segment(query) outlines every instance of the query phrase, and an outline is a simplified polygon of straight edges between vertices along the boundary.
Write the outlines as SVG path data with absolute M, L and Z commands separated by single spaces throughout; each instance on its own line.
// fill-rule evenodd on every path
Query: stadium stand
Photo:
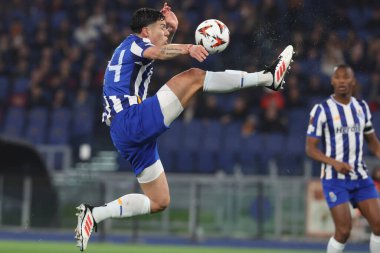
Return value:
M 71 118 L 72 115 L 70 110 L 65 108 L 57 108 L 59 109 L 55 109 L 51 112 L 50 127 L 48 133 L 48 144 L 59 145 L 64 145 L 69 143 L 70 136 L 69 135 L 69 130 L 70 126 Z
M 230 29 L 232 40 L 226 51 L 212 56 L 203 64 L 182 57 L 170 62 L 157 62 L 149 93 L 151 95 L 173 75 L 191 66 L 223 71 L 227 65 L 230 69 L 245 69 L 249 71 L 261 69 L 272 60 L 285 45 L 294 44 L 297 54 L 292 71 L 293 79 L 281 94 L 284 104 L 276 105 L 277 120 L 284 122 L 283 130 L 266 140 L 263 134 L 269 127 L 261 117 L 265 110 L 260 104 L 261 98 L 269 95 L 261 89 L 253 89 L 231 96 L 213 94 L 211 100 L 201 95 L 194 99 L 194 115 L 177 121 L 159 142 L 162 159 L 168 171 L 191 173 L 195 172 L 208 173 L 222 171 L 228 174 L 235 173 L 238 164 L 242 172 L 249 174 L 266 174 L 268 159 L 280 162 L 283 158 L 276 156 L 280 150 L 269 150 L 276 153 L 269 156 L 268 147 L 277 148 L 281 145 L 268 145 L 280 141 L 286 147 L 286 156 L 295 158 L 278 172 L 292 175 L 292 168 L 304 163 L 303 138 L 311 106 L 330 95 L 329 69 L 336 64 L 346 62 L 355 68 L 359 87 L 356 96 L 367 100 L 372 111 L 375 128 L 380 129 L 379 78 L 375 76 L 380 72 L 380 28 L 378 16 L 380 5 L 375 1 L 345 1 L 345 8 L 336 8 L 340 1 L 316 1 L 308 0 L 286 1 L 196 1 L 175 1 L 171 3 L 179 18 L 181 28 L 177 31 L 174 41 L 179 43 L 194 42 L 193 31 L 200 21 L 211 17 L 223 20 Z M 3 3 L 0 19 L 0 85 L 0 134 L 9 138 L 23 138 L 34 144 L 70 145 L 76 149 L 81 143 L 90 143 L 96 152 L 104 147 L 103 139 L 109 140 L 101 122 L 101 97 L 103 73 L 113 49 L 130 31 L 128 24 L 133 10 L 141 6 L 133 1 L 49 1 L 31 0 L 25 4 L 21 1 L 8 1 Z M 257 127 L 250 136 L 241 136 L 241 124 L 252 114 L 257 116 Z M 156 1 L 143 1 L 147 6 L 159 8 L 161 4 Z M 242 100 L 245 104 L 240 112 L 235 108 Z M 119 160 L 119 170 L 129 167 Z M 38 113 L 38 106 L 44 106 L 42 114 Z M 312 9 L 313 16 L 304 15 Z M 205 125 L 201 120 L 213 120 Z M 214 6 L 212 10 L 201 6 Z M 274 15 L 280 12 L 288 15 Z M 303 174 L 299 170 L 294 174 Z
M 26 132 L 26 139 L 33 144 L 37 145 L 40 144 L 44 144 L 45 142 L 47 125 L 48 121 L 48 111 L 47 109 L 43 107 L 38 107 L 40 108 L 34 108 L 29 111 L 27 127 Z

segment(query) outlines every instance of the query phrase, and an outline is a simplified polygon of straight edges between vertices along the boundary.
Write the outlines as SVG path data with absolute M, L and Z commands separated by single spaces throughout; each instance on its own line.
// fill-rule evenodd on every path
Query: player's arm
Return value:
M 372 133 L 364 134 L 364 137 L 367 143 L 370 150 L 376 157 L 380 158 L 380 144 L 379 140 L 376 135 L 374 131 L 370 132 Z
M 307 136 L 306 141 L 306 153 L 308 156 L 314 160 L 333 166 L 334 168 L 337 172 L 345 174 L 352 170 L 351 166 L 349 164 L 338 161 L 332 158 L 325 155 L 318 147 L 318 145 L 320 141 L 320 139 L 315 137 Z
M 161 13 L 164 15 L 167 28 L 169 32 L 168 42 L 171 43 L 173 39 L 175 33 L 178 27 L 179 22 L 175 14 L 171 11 L 171 7 L 165 2 L 163 8 L 161 9 Z
M 202 62 L 208 57 L 208 53 L 204 47 L 200 45 L 184 44 L 168 44 L 161 46 L 152 46 L 146 49 L 143 54 L 144 57 L 153 60 L 167 60 L 171 59 L 180 55 L 185 55 L 187 54 L 194 58 L 200 62 Z

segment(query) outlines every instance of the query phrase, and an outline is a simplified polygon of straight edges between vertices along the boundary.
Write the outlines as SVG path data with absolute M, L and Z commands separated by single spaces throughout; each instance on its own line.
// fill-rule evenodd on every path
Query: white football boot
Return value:
M 82 204 L 75 208 L 79 211 L 75 214 L 78 216 L 78 223 L 74 233 L 76 233 L 75 237 L 77 241 L 77 245 L 75 246 L 79 247 L 80 251 L 84 251 L 86 248 L 91 235 L 93 229 L 97 230 L 97 224 L 94 219 L 92 215 L 92 211 L 93 207 L 86 204 Z
M 294 54 L 293 47 L 292 45 L 288 45 L 282 52 L 279 56 L 270 66 L 265 69 L 264 73 L 268 73 L 268 72 L 272 73 L 273 79 L 273 81 L 271 85 L 265 87 L 276 91 L 280 89 L 282 89 L 283 84 L 285 83 L 284 79 L 285 75 L 290 68 L 290 63 L 293 62 L 292 58 Z

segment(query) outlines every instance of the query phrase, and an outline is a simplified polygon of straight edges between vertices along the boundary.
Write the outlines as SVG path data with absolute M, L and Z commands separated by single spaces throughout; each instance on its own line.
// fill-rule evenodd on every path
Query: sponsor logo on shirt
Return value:
M 354 133 L 359 133 L 361 132 L 360 125 L 358 124 L 353 125 L 355 126 L 342 126 L 335 128 L 336 135 L 337 134 L 347 134 L 351 132 Z

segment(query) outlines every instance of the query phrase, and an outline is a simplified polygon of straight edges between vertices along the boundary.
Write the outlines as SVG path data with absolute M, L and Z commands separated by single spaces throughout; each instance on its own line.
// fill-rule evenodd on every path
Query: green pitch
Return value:
M 160 253 L 225 253 L 297 253 L 324 253 L 324 251 L 310 251 L 302 250 L 298 251 L 294 250 L 248 249 L 234 248 L 197 247 L 185 246 L 161 246 L 131 245 L 90 243 L 85 253 Z M 72 244 L 68 243 L 43 242 L 43 241 L 38 242 L 20 241 L 0 241 L 0 252 L 13 253 L 68 253 L 73 252 L 80 253 L 79 249 L 74 246 L 74 241 Z

